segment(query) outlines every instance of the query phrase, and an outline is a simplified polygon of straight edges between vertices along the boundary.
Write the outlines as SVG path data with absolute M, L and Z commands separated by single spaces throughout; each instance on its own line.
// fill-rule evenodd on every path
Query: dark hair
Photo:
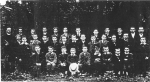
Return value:
M 53 47 L 52 46 L 48 46 L 48 48 L 52 48 L 53 50 Z
M 58 27 L 54 27 L 53 29 L 57 29 L 58 31 Z
M 65 48 L 66 50 L 66 46 L 62 46 L 61 49 Z
M 85 47 L 87 48 L 88 47 L 84 45 L 83 47 L 82 45 L 82 48 Z

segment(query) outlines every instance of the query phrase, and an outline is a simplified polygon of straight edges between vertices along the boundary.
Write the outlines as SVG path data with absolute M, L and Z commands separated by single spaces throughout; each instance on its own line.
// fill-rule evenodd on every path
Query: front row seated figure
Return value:
M 102 54 L 100 53 L 100 49 L 98 48 L 96 48 L 95 52 L 91 57 L 91 71 L 90 69 L 92 77 L 94 74 L 96 76 L 103 75 L 104 71 L 101 70 L 105 70 L 103 68 L 102 58 Z
M 61 49 L 61 54 L 58 55 L 58 64 L 59 70 L 61 77 L 65 77 L 63 76 L 67 75 L 68 67 L 69 69 L 67 62 L 67 57 L 68 55 L 67 50 L 65 46 L 62 46 Z
M 112 57 L 113 56 L 111 52 L 109 52 L 109 47 L 103 47 L 102 60 L 103 58 L 103 66 L 105 70 L 105 72 L 112 71 L 113 70 L 113 66 Z
M 78 59 L 78 56 L 76 54 L 76 49 L 75 48 L 71 48 L 70 51 L 71 54 L 67 57 L 67 61 L 69 65 L 69 72 L 71 73 L 71 77 L 73 77 L 77 74 L 79 73 Z
M 45 58 L 46 56 L 47 68 L 47 76 L 49 76 L 49 75 L 54 73 L 54 69 L 56 65 L 57 61 L 57 56 L 55 52 L 53 52 L 53 47 L 49 46 L 48 49 L 48 53 L 46 53 Z
M 127 75 L 131 76 L 133 69 L 133 55 L 134 54 L 130 53 L 130 51 L 129 47 L 125 47 L 124 50 L 124 52 L 123 57 L 124 55 L 123 60 L 123 71 L 125 76 L 129 76 Z
M 31 61 L 30 65 L 33 66 L 33 71 L 36 72 L 34 76 L 39 76 L 40 72 L 44 70 L 41 69 L 41 66 L 43 69 L 43 66 L 40 65 L 44 63 L 40 63 L 43 61 L 41 60 L 45 58 L 41 57 L 43 56 L 43 52 L 42 54 L 41 49 L 39 45 L 36 45 L 35 48 L 35 50 L 30 57 L 32 62 Z
M 120 49 L 121 48 L 116 48 L 115 50 L 115 54 L 113 58 L 114 67 L 114 71 L 116 76 L 124 74 L 122 73 L 123 67 L 122 55 Z
M 87 46 L 83 46 L 82 49 L 83 52 L 80 53 L 79 58 L 79 65 L 81 73 L 89 73 L 90 69 L 89 71 L 90 67 L 90 62 L 91 56 L 89 52 L 87 52 L 88 48 L 87 50 Z

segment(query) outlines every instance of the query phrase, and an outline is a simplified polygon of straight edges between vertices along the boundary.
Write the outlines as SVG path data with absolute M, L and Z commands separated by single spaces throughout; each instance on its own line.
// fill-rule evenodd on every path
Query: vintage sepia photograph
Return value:
M 116 0 L 0 0 L 0 27 L 1 47 L 0 45 L 1 53 L 1 66 L 0 77 L 2 82 L 6 82 L 10 81 L 14 82 L 23 81 L 27 82 L 34 81 L 43 81 L 56 82 L 73 81 L 78 82 L 82 81 L 97 82 L 150 82 L 150 1 Z

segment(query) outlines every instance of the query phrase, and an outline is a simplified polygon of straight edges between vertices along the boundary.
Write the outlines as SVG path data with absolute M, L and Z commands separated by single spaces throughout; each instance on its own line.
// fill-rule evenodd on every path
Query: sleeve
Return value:
M 82 53 L 80 53 L 79 56 L 79 61 L 77 62 L 81 63 L 81 57 Z
M 100 50 L 102 46 L 101 40 L 99 40 L 98 43 Z
M 62 41 L 62 34 L 59 39 L 59 43 L 63 42 Z
M 61 59 L 60 53 L 57 57 L 58 63 L 62 63 L 61 62 L 60 58 Z
M 48 53 L 46 53 L 45 58 L 46 58 L 46 62 L 50 61 L 48 59 Z

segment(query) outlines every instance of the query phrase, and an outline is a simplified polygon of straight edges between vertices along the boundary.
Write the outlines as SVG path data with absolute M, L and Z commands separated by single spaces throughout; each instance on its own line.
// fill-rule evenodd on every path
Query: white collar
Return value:
M 75 54 L 71 54 L 71 56 L 75 56 Z
M 73 41 L 71 42 L 75 42 L 77 41 Z
M 40 54 L 40 50 L 39 52 L 36 51 L 37 54 Z
M 12 35 L 8 33 L 7 33 L 7 35 Z
M 64 53 L 60 53 L 63 54 L 68 54 L 66 52 Z
M 66 44 L 66 42 L 61 42 L 64 44 Z
M 143 33 L 138 34 L 141 35 L 143 35 Z
M 146 45 L 146 43 L 140 43 L 141 45 L 143 45 L 141 44 Z
M 126 53 L 124 54 L 129 54 L 129 51 L 128 53 L 124 52 Z

